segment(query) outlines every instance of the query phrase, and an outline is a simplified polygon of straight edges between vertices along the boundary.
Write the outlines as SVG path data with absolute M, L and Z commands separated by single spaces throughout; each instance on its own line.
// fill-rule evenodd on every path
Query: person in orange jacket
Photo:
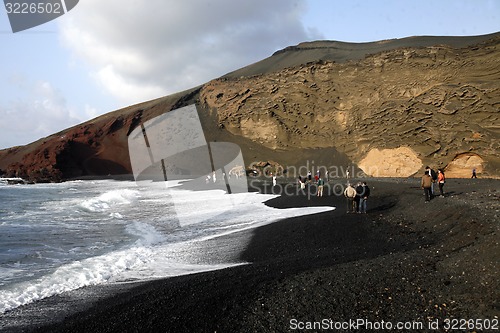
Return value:
M 445 183 L 445 175 L 443 170 L 442 169 L 438 169 L 438 178 L 437 180 L 438 184 L 441 198 L 442 197 L 444 197 L 444 192 L 443 188 Z

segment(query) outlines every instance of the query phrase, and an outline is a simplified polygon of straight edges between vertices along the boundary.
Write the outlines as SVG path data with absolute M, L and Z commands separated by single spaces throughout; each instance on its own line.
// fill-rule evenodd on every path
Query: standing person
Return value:
M 346 188 L 344 191 L 344 196 L 346 197 L 347 201 L 347 213 L 350 213 L 354 212 L 354 199 L 356 196 L 356 190 L 348 183 Z
M 428 172 L 431 177 L 432 180 L 431 185 L 431 196 L 434 196 L 434 184 L 437 180 L 437 175 L 435 171 L 431 168 L 428 166 L 426 166 L 426 172 Z
M 477 178 L 476 169 L 477 168 L 473 168 L 472 170 L 472 174 L 471 178 Z
M 311 183 L 312 179 L 312 175 L 311 171 L 308 171 L 307 178 L 309 183 Z
M 277 180 L 276 175 L 273 175 L 272 177 L 273 187 L 277 185 Z
M 348 181 L 349 179 L 349 167 L 347 167 L 346 172 L 346 177 Z
M 367 211 L 367 200 L 370 194 L 370 188 L 368 187 L 366 182 L 363 182 L 362 187 L 363 187 L 363 191 L 360 200 L 360 207 L 359 209 L 360 213 L 366 213 Z
M 355 212 L 359 213 L 361 212 L 360 207 L 360 202 L 363 192 L 362 182 L 358 182 L 355 191 L 356 191 L 356 195 L 354 199 L 354 202 Z
M 442 197 L 444 197 L 444 193 L 443 189 L 445 182 L 445 177 L 444 173 L 442 169 L 438 169 L 438 184 L 441 198 Z
M 318 181 L 318 191 L 317 196 L 322 197 L 323 195 L 324 182 L 322 178 L 320 177 Z
M 306 194 L 304 193 L 305 187 L 305 180 L 303 181 L 301 176 L 299 176 L 298 180 L 300 189 L 303 194 Z
M 422 177 L 421 182 L 421 186 L 424 191 L 425 199 L 425 201 L 426 203 L 430 201 L 431 195 L 431 189 L 432 179 L 428 172 L 424 172 L 424 174 Z

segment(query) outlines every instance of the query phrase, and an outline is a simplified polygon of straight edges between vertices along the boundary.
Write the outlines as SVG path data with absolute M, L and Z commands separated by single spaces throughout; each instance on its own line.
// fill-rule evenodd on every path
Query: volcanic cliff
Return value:
M 481 176 L 500 177 L 499 139 L 500 133 L 499 109 L 500 103 L 500 33 L 471 37 L 414 37 L 369 43 L 347 43 L 328 41 L 309 42 L 286 48 L 261 61 L 189 90 L 115 111 L 29 144 L 0 151 L 0 173 L 38 181 L 55 181 L 88 176 L 125 175 L 132 173 L 127 141 L 128 135 L 144 122 L 171 110 L 196 103 L 207 141 L 229 141 L 240 145 L 247 166 L 256 161 L 273 161 L 284 166 L 299 166 L 311 163 L 328 167 L 354 165 L 369 176 L 387 176 L 408 177 L 422 172 L 425 165 L 445 169 L 448 177 L 468 177 L 474 167 Z

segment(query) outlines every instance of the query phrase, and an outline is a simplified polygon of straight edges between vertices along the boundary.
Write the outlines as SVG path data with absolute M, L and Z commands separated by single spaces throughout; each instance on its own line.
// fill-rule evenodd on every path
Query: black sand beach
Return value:
M 7 331 L 60 332 L 273 332 L 306 331 L 367 332 L 392 327 L 392 331 L 411 332 L 455 332 L 484 331 L 477 326 L 460 329 L 460 319 L 488 320 L 492 325 L 500 317 L 500 290 L 499 275 L 500 247 L 498 243 L 499 181 L 483 179 L 449 179 L 445 187 L 446 198 L 437 197 L 426 204 L 417 179 L 367 180 L 372 191 L 367 214 L 346 214 L 345 199 L 337 196 L 311 197 L 283 195 L 266 203 L 278 208 L 331 205 L 338 207 L 334 211 L 289 219 L 212 241 L 225 246 L 226 257 L 215 254 L 213 261 L 249 262 L 250 264 L 214 271 L 137 284 L 130 284 L 112 289 L 93 287 L 94 294 L 103 289 L 108 296 L 90 302 L 68 302 L 64 296 L 53 297 L 6 313 L 11 320 L 42 307 L 74 307 L 73 311 L 45 311 L 49 322 L 35 322 L 27 327 L 8 326 Z M 238 255 L 238 237 L 251 240 Z M 397 322 L 415 326 L 397 330 Z M 445 324 L 453 325 L 455 318 L 457 324 L 456 329 L 445 330 Z M 353 326 L 352 321 L 363 320 L 363 325 Z M 350 321 L 352 326 L 338 326 Z

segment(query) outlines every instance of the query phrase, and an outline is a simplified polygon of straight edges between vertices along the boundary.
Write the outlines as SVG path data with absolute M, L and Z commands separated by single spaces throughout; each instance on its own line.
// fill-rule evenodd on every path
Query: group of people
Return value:
M 324 192 L 324 189 L 325 181 L 321 176 L 320 172 L 318 171 L 314 177 L 314 182 L 317 186 L 317 196 L 322 197 Z M 306 178 L 301 178 L 303 177 L 299 175 L 298 179 L 298 183 L 300 187 L 301 190 L 305 190 L 306 186 L 306 184 L 312 184 L 313 180 L 312 173 L 309 171 Z
M 430 201 L 434 196 L 434 184 L 437 183 L 439 188 L 440 193 L 440 197 L 444 197 L 444 185 L 446 182 L 444 171 L 442 169 L 438 169 L 437 174 L 433 169 L 428 166 L 426 166 L 424 173 L 421 179 L 421 186 L 424 191 L 425 201 L 426 203 Z
M 368 187 L 366 182 L 358 182 L 355 188 L 349 183 L 344 191 L 344 195 L 347 199 L 347 213 L 367 213 L 367 201 L 370 194 L 370 188 Z
M 347 199 L 347 213 L 367 213 L 367 201 L 370 194 L 370 188 L 368 187 L 366 182 L 358 182 L 355 188 L 351 185 L 348 178 L 347 188 L 343 191 L 344 195 Z M 317 196 L 322 197 L 325 184 L 325 180 L 319 171 L 313 176 L 311 172 L 309 171 L 306 177 L 298 176 L 298 184 L 301 190 L 305 190 L 307 185 L 313 183 L 317 185 Z M 329 180 L 327 178 L 326 182 Z

